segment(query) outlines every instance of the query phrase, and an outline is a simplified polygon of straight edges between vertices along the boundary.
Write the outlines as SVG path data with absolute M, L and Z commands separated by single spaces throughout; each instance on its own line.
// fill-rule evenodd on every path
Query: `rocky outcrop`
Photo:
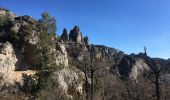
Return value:
M 144 59 L 140 58 L 135 58 L 135 63 L 134 63 L 130 72 L 132 72 L 130 74 L 130 78 L 135 80 L 139 80 L 136 78 L 139 78 L 137 77 L 141 75 L 145 72 L 149 72 L 150 70 L 149 66 L 147 65 Z
M 79 93 L 80 96 L 84 95 L 83 94 L 84 89 L 83 91 L 84 79 L 85 79 L 84 72 L 83 74 L 80 70 L 76 69 L 65 68 L 63 69 L 62 70 L 58 72 L 58 76 L 59 88 L 63 90 L 69 99 L 73 99 L 73 94 L 75 93 Z M 71 90 L 69 89 L 73 89 L 71 91 L 73 92 L 68 92 Z
M 9 42 L 5 43 L 1 43 L 0 46 L 0 60 L 1 58 L 0 62 L 1 68 L 0 66 L 2 72 L 4 69 L 8 71 L 9 70 L 13 70 L 14 72 L 15 68 L 15 64 L 16 64 L 18 60 L 15 54 L 14 50 L 12 46 Z
M 17 15 L 8 10 L 3 8 L 0 8 L 0 16 L 3 17 L 1 16 L 6 17 L 7 17 L 11 20 L 15 20 L 14 19 L 16 16 Z
M 96 83 L 100 81 L 103 85 L 108 86 L 105 82 L 104 84 L 99 80 L 104 80 L 110 84 L 110 81 L 115 84 L 117 78 L 124 79 L 130 79 L 137 80 L 142 73 L 150 71 L 150 69 L 146 63 L 145 59 L 143 54 L 134 54 L 128 55 L 119 50 L 101 45 L 89 45 L 89 39 L 87 36 L 83 38 L 82 34 L 79 27 L 76 26 L 70 31 L 69 36 L 66 29 L 63 30 L 63 34 L 61 35 L 60 39 L 52 40 L 55 46 L 56 47 L 51 49 L 55 52 L 57 66 L 62 66 L 60 70 L 55 71 L 55 79 L 58 83 L 58 89 L 56 91 L 60 90 L 64 92 L 62 95 L 66 96 L 70 99 L 75 100 L 73 96 L 77 95 L 84 98 L 85 90 L 83 89 L 85 80 L 85 73 L 87 77 L 87 83 L 89 86 L 92 82 L 90 80 L 91 73 L 91 65 L 95 70 L 94 74 Z M 29 70 L 36 62 L 34 52 L 35 47 L 39 40 L 39 33 L 37 27 L 37 21 L 29 16 L 21 16 L 17 17 L 9 11 L 4 9 L 0 8 L 0 16 L 11 16 L 12 19 L 7 23 L 7 28 L 3 26 L 5 24 L 2 24 L 2 29 L 0 26 L 0 42 L 5 38 L 1 38 L 2 35 L 6 34 L 6 39 L 0 45 L 0 87 L 5 86 L 7 87 L 13 85 L 13 87 L 17 83 L 21 84 L 22 87 L 23 83 L 24 75 L 32 76 L 37 72 L 33 70 Z M 21 38 L 22 41 L 19 42 L 19 44 L 15 45 L 14 41 L 6 42 L 10 40 L 8 35 L 14 34 L 15 36 L 18 32 L 21 36 L 23 35 L 28 35 L 28 37 Z M 170 68 L 170 60 L 157 59 L 161 66 L 165 66 Z M 17 47 L 17 45 L 21 46 L 22 43 L 22 47 Z M 25 30 L 28 34 L 24 34 Z M 152 57 L 148 59 L 153 59 Z M 115 77 L 115 79 L 112 78 Z
M 89 42 L 89 38 L 87 36 L 83 38 L 83 36 L 81 32 L 80 33 L 80 29 L 79 26 L 76 26 L 70 31 L 69 36 L 67 31 L 66 28 L 64 29 L 62 34 L 60 38 L 62 40 L 67 44 L 65 45 L 69 44 L 70 45 L 74 45 L 72 44 L 76 45 L 80 45 L 85 49 L 89 49 L 90 45 Z
M 32 75 L 36 73 L 33 71 L 28 70 L 26 71 L 16 71 L 16 67 L 20 67 L 18 63 L 21 59 L 16 56 L 20 56 L 18 55 L 17 55 L 12 45 L 12 43 L 11 45 L 8 41 L 7 43 L 0 43 L 0 78 L 1 76 L 0 88 L 1 90 L 1 87 L 15 85 L 16 83 L 17 82 L 21 84 L 23 84 L 22 76 L 23 74 Z
M 19 29 L 22 30 L 22 29 L 19 28 L 22 26 L 29 25 L 36 25 L 36 21 L 32 18 L 28 16 L 24 15 L 26 16 L 23 16 L 15 17 L 15 20 L 10 23 L 11 25 L 11 31 L 16 32 L 20 31 L 19 30 Z
M 89 39 L 86 35 L 86 37 L 84 37 L 84 41 L 86 46 L 89 46 Z
M 37 32 L 36 28 L 36 24 L 37 24 L 36 20 L 30 17 L 31 16 L 26 16 L 23 16 L 15 17 L 15 20 L 10 22 L 10 26 L 9 31 L 10 29 L 10 34 L 8 35 L 9 37 L 7 38 L 11 38 L 11 36 L 18 36 L 18 34 L 20 34 L 18 38 L 20 38 L 20 43 L 21 41 L 20 48 L 23 50 L 21 50 L 24 54 L 26 59 L 27 59 L 29 63 L 34 64 L 36 63 L 34 58 L 34 54 L 35 46 L 38 42 L 39 41 L 39 37 L 38 36 L 39 32 Z M 11 42 L 16 45 L 17 44 L 12 41 Z M 22 43 L 22 47 L 21 45 Z
M 81 34 L 79 26 L 75 26 L 70 32 L 69 37 L 70 40 L 78 43 L 82 43 L 83 41 L 82 32 Z
M 63 31 L 63 32 L 60 38 L 64 41 L 68 41 L 69 39 L 69 37 L 66 27 Z
M 56 64 L 64 67 L 68 67 L 68 59 L 67 52 L 65 48 L 65 45 L 62 43 L 57 43 L 56 46 Z
M 92 44 L 91 49 L 94 54 L 94 57 L 97 59 L 102 59 L 106 58 L 110 60 L 110 62 L 111 60 L 113 64 L 119 63 L 122 58 L 124 54 L 123 52 L 113 48 L 108 47 L 101 45 L 93 45 Z

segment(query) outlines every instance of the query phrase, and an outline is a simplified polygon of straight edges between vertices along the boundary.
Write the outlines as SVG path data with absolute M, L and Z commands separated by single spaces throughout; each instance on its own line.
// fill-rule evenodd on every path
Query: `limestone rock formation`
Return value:
M 61 66 L 62 65 L 64 67 L 68 67 L 68 59 L 67 52 L 65 48 L 65 45 L 62 43 L 57 43 L 56 46 L 56 64 Z
M 84 41 L 86 46 L 89 46 L 89 39 L 87 35 L 85 38 L 84 36 Z
M 68 41 L 69 39 L 69 37 L 66 27 L 63 31 L 63 32 L 60 38 L 64 41 Z
M 6 9 L 2 8 L 0 8 L 0 16 L 3 17 L 1 16 L 7 17 L 11 20 L 15 20 L 14 19 L 16 16 L 17 15 L 12 12 Z
M 34 53 L 35 46 L 38 42 L 39 41 L 39 37 L 38 36 L 39 32 L 37 32 L 36 27 L 37 22 L 35 22 L 37 21 L 29 16 L 24 15 L 26 16 L 21 16 L 15 17 L 15 20 L 10 22 L 9 25 L 10 25 L 9 30 L 10 30 L 10 34 L 8 35 L 9 37 L 7 38 L 10 38 L 10 35 L 14 35 L 15 37 L 15 34 L 22 34 L 19 36 L 23 36 L 25 37 L 20 37 L 18 38 L 22 38 L 22 43 L 24 46 L 23 45 L 22 50 L 25 50 L 23 51 L 25 54 L 25 56 L 29 63 L 30 62 L 31 64 L 35 64 Z M 33 28 L 34 26 L 35 28 Z
M 35 25 L 36 23 L 36 21 L 32 18 L 28 16 L 24 15 L 26 16 L 23 16 L 15 17 L 15 20 L 10 23 L 11 25 L 11 30 L 15 32 L 18 32 L 20 28 L 21 31 L 20 27 L 23 26 L 30 24 L 31 25 Z
M 149 72 L 150 70 L 149 66 L 145 63 L 144 59 L 140 58 L 135 58 L 135 62 L 133 66 L 132 67 L 130 75 L 131 80 L 132 79 L 137 80 L 138 76 L 145 72 Z
M 82 43 L 83 39 L 82 34 L 80 31 L 80 30 L 79 26 L 75 26 L 70 32 L 69 37 L 69 39 L 73 41 L 78 43 Z
M 23 74 L 32 75 L 36 73 L 33 71 L 28 70 L 26 71 L 16 71 L 16 68 L 21 66 L 17 66 L 21 64 L 16 64 L 19 63 L 19 60 L 22 60 L 16 56 L 20 56 L 18 55 L 17 55 L 12 45 L 12 43 L 11 45 L 8 41 L 7 43 L 0 43 L 0 75 L 1 79 L 0 88 L 1 90 L 1 87 L 15 85 L 16 82 L 20 82 L 18 83 L 23 84 L 22 75 Z
M 146 63 L 145 59 L 143 54 L 134 54 L 128 55 L 119 50 L 101 45 L 90 45 L 88 37 L 83 38 L 82 34 L 79 27 L 77 25 L 71 30 L 69 36 L 66 29 L 63 30 L 63 34 L 61 36 L 61 41 L 53 39 L 54 46 L 56 47 L 51 50 L 55 50 L 56 62 L 57 66 L 62 66 L 62 69 L 56 71 L 55 74 L 56 81 L 58 82 L 58 88 L 56 91 L 60 90 L 63 91 L 63 95 L 68 97 L 68 100 L 74 100 L 75 95 L 80 97 L 85 98 L 85 92 L 84 88 L 85 82 L 85 75 L 86 73 L 87 83 L 89 86 L 91 83 L 91 66 L 92 64 L 96 72 L 94 73 L 96 82 L 102 83 L 101 78 L 108 84 L 103 84 L 101 85 L 107 86 L 111 83 L 116 83 L 118 80 L 127 78 L 137 80 L 140 75 L 145 72 L 149 72 L 151 70 Z M 36 20 L 28 16 L 20 16 L 18 17 L 8 11 L 8 10 L 0 8 L 0 16 L 5 16 L 10 15 L 12 19 L 8 23 L 4 25 L 0 26 L 0 91 L 4 85 L 6 87 L 12 86 L 16 86 L 16 82 L 22 85 L 24 84 L 23 79 L 23 75 L 30 75 L 32 76 L 36 74 L 36 71 L 30 69 L 35 66 L 35 59 L 34 50 L 39 40 L 38 34 L 41 34 L 37 28 L 37 24 L 38 25 Z M 26 28 L 30 29 L 25 31 L 29 33 L 28 37 L 21 38 L 22 41 L 16 45 L 15 41 L 10 41 L 9 36 L 14 33 L 15 36 L 18 32 L 22 36 L 24 32 L 24 26 L 31 26 Z M 170 60 L 160 59 L 157 58 L 160 65 L 164 66 L 164 70 L 170 69 Z M 1 38 L 4 34 L 7 38 Z M 22 47 L 16 47 L 21 44 L 22 44 Z M 5 25 L 8 25 L 7 29 Z M 148 59 L 153 59 L 152 57 Z M 99 89 L 101 87 L 100 83 Z M 114 92 L 110 92 L 111 94 Z M 112 100 L 112 98 L 108 99 Z
M 136 80 L 137 80 L 138 76 L 142 75 L 142 73 L 147 72 L 149 72 L 151 70 L 149 66 L 147 64 L 144 57 L 144 54 L 141 53 L 136 55 L 135 54 L 127 55 L 123 56 L 123 57 L 119 64 L 117 65 L 118 67 L 119 72 L 122 78 L 130 78 Z
M 83 93 L 84 89 L 83 91 L 84 80 L 85 78 L 84 73 L 77 69 L 64 68 L 63 70 L 62 68 L 62 70 L 58 72 L 58 76 L 59 88 L 61 88 L 65 93 L 69 99 L 73 99 L 73 94 L 67 94 L 70 92 L 67 92 L 71 90 L 69 89 L 75 89 L 70 91 L 75 91 L 75 93 L 79 93 L 82 97 Z
M 108 47 L 101 45 L 92 45 L 91 47 L 93 54 L 94 52 L 94 56 L 96 59 L 107 58 L 109 59 L 113 62 L 111 63 L 116 63 L 114 64 L 118 63 L 119 63 L 119 62 L 122 58 L 124 54 L 123 52 L 113 48 Z
M 1 63 L 0 61 L 1 69 L 2 72 L 4 67 L 6 69 L 9 70 L 11 70 L 9 69 L 14 70 L 15 70 L 15 65 L 18 59 L 16 57 L 14 50 L 12 46 L 9 42 L 5 43 L 1 43 L 0 46 L 0 57 L 1 61 L 0 59 Z

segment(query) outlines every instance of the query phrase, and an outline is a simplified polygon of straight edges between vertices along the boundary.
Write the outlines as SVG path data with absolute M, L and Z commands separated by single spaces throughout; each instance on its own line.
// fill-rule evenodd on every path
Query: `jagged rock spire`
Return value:
M 80 31 L 79 26 L 75 26 L 70 32 L 69 37 L 70 40 L 75 42 L 82 43 L 83 39 L 82 37 L 82 33 Z
M 86 46 L 90 45 L 89 44 L 89 39 L 87 35 L 85 38 L 84 36 L 84 41 Z
M 64 28 L 63 32 L 60 38 L 65 41 L 68 41 L 69 40 L 69 36 L 66 28 Z

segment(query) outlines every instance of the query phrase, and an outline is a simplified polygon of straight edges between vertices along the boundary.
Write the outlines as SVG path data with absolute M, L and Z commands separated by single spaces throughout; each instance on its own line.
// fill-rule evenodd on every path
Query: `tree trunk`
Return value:
M 86 100 L 88 100 L 88 82 L 87 71 L 87 67 L 85 65 L 85 83 L 86 81 L 85 86 L 86 96 Z
M 93 72 L 94 72 L 92 68 L 91 69 L 91 100 L 93 99 Z
M 160 100 L 160 88 L 159 79 L 159 75 L 157 73 L 155 77 L 156 83 L 155 81 L 156 88 L 156 92 L 157 100 Z

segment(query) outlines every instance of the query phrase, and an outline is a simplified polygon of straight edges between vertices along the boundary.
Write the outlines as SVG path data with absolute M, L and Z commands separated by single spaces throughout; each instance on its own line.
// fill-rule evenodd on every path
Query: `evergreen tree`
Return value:
M 38 77 L 37 92 L 37 99 L 45 98 L 45 96 L 49 91 L 53 91 L 54 90 L 56 85 L 57 85 L 55 76 L 54 72 L 59 68 L 56 64 L 55 45 L 56 47 L 54 39 L 55 35 L 56 27 L 56 22 L 54 18 L 49 15 L 49 14 L 45 12 L 45 13 L 42 14 L 42 17 L 38 22 L 37 26 L 39 33 L 38 35 L 39 39 L 38 43 L 37 43 L 35 52 L 37 65 L 39 72 L 38 74 L 37 74 L 39 78 Z
M 46 12 L 42 14 L 42 17 L 39 21 L 38 25 L 37 25 L 40 32 L 39 37 L 39 43 L 38 41 L 36 48 L 37 46 L 36 54 L 37 60 L 37 64 L 39 68 L 44 69 L 50 69 L 55 67 L 56 66 L 55 63 L 55 44 L 54 40 L 53 40 L 56 29 L 56 22 L 54 18 L 55 17 L 52 17 Z
M 55 18 L 50 16 L 49 13 L 45 12 L 41 14 L 42 17 L 43 18 L 38 21 L 41 23 L 42 23 L 42 27 L 45 28 L 42 30 L 46 31 L 49 35 L 51 35 L 55 36 L 56 34 L 55 35 L 56 31 L 56 19 Z

